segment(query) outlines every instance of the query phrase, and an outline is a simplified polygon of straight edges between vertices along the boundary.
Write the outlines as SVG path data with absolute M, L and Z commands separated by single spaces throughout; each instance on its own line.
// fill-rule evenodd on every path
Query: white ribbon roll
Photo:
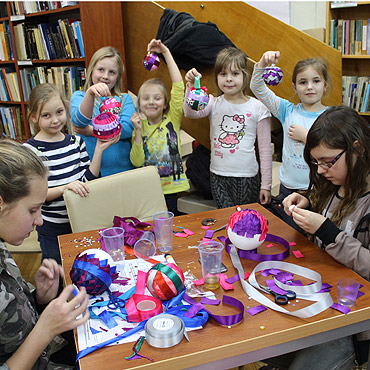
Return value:
M 330 293 L 315 293 L 321 290 L 322 284 L 321 275 L 314 271 L 294 264 L 278 261 L 265 261 L 258 264 L 252 272 L 249 278 L 250 284 L 244 280 L 244 271 L 241 262 L 234 245 L 231 245 L 230 255 L 233 265 L 237 269 L 243 289 L 250 297 L 269 308 L 283 313 L 302 318 L 308 318 L 318 314 L 330 307 L 333 303 Z M 289 311 L 269 299 L 258 290 L 262 290 L 257 281 L 255 276 L 256 272 L 273 268 L 280 269 L 288 272 L 295 273 L 317 282 L 306 286 L 296 286 L 285 284 L 274 278 L 276 285 L 282 289 L 295 291 L 297 298 L 308 300 L 317 302 L 309 306 L 295 311 Z

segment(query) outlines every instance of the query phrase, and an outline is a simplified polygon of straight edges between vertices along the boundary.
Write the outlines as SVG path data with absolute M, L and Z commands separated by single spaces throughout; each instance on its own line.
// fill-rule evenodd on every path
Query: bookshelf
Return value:
M 367 103 L 365 99 L 367 90 L 370 90 L 369 82 L 370 72 L 370 1 L 359 1 L 350 3 L 342 2 L 327 2 L 326 39 L 326 43 L 336 48 L 342 52 L 343 98 L 343 104 L 351 106 L 358 111 L 363 116 L 370 121 L 370 95 Z M 357 28 L 358 32 L 356 32 L 356 25 L 363 28 Z M 356 42 L 356 35 L 358 36 Z
M 32 88 L 32 83 L 55 82 L 65 93 L 65 97 L 69 98 L 71 93 L 83 85 L 85 69 L 95 51 L 101 47 L 110 45 L 118 49 L 125 64 L 123 28 L 122 19 L 123 4 L 119 2 L 80 1 L 54 1 L 50 2 L 32 1 L 16 2 L 0 2 L 0 43 L 2 43 L 1 34 L 1 24 L 5 24 L 9 33 L 9 45 L 1 44 L 10 50 L 8 58 L 3 58 L 0 49 L 0 70 L 10 74 L 11 81 L 16 81 L 16 86 L 15 98 L 4 95 L 0 85 L 0 119 L 4 125 L 4 120 L 12 118 L 16 119 L 12 135 L 8 128 L 6 133 L 13 138 L 24 141 L 31 137 L 31 132 L 27 120 L 27 104 L 29 93 Z M 70 26 L 65 32 L 58 36 L 57 25 L 62 28 Z M 127 78 L 124 72 L 123 77 L 123 86 L 127 91 Z M 82 47 L 77 30 L 78 26 L 83 39 Z M 0 135 L 4 126 L 0 124 Z M 8 116 L 4 116 L 3 110 L 7 111 Z M 67 35 L 68 39 L 59 40 Z

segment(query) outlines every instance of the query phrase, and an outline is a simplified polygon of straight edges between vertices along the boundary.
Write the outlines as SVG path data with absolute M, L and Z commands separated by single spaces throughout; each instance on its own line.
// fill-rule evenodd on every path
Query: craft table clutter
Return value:
M 183 339 L 177 344 L 168 348 L 158 348 L 145 341 L 140 343 L 140 354 L 146 357 L 130 361 L 124 358 L 132 355 L 136 338 L 129 343 L 109 346 L 93 352 L 80 359 L 80 370 L 105 369 L 131 369 L 140 368 L 167 369 L 200 368 L 205 369 L 226 369 L 330 340 L 339 337 L 370 329 L 370 283 L 351 270 L 338 263 L 314 244 L 258 204 L 250 204 L 240 209 L 252 209 L 264 216 L 267 221 L 268 231 L 265 241 L 258 247 L 257 254 L 261 256 L 285 254 L 282 261 L 266 261 L 247 259 L 240 256 L 240 268 L 234 268 L 230 255 L 232 247 L 223 251 L 222 262 L 229 270 L 220 277 L 225 282 L 224 287 L 213 290 L 216 299 L 192 298 L 194 306 L 201 304 L 206 308 L 199 313 L 207 311 L 210 317 L 201 329 L 187 332 L 190 341 Z M 239 269 L 243 270 L 245 279 L 251 273 L 260 286 L 270 289 L 273 276 L 278 271 L 257 268 L 262 264 L 283 263 L 296 266 L 303 271 L 303 277 L 294 271 L 291 276 L 305 286 L 318 284 L 319 276 L 322 280 L 322 287 L 335 303 L 337 300 L 337 286 L 338 278 L 352 278 L 362 285 L 359 295 L 354 306 L 349 309 L 346 314 L 330 307 L 311 317 L 303 318 L 290 315 L 267 307 L 258 300 L 252 299 L 246 293 L 237 277 Z M 199 261 L 198 245 L 206 237 L 216 241 L 225 240 L 228 236 L 226 229 L 215 231 L 229 222 L 230 218 L 235 212 L 235 207 L 175 217 L 173 221 L 174 228 L 173 249 L 170 253 L 179 269 L 186 274 L 193 274 L 196 279 L 202 279 L 202 270 Z M 71 283 L 69 275 L 76 256 L 85 250 L 100 247 L 99 231 L 91 231 L 60 236 L 59 241 L 63 265 L 67 283 Z M 300 311 L 316 302 L 289 298 L 287 304 L 281 307 L 290 312 Z M 243 312 L 245 317 L 236 325 L 216 320 L 220 317 L 242 317 Z M 126 263 L 130 263 L 135 256 L 132 249 L 126 246 Z M 174 335 L 173 344 L 182 338 L 181 324 Z M 257 290 L 266 299 L 274 303 L 276 296 Z M 206 226 L 202 225 L 203 219 L 216 219 L 213 225 Z M 153 256 L 163 263 L 169 262 L 168 257 Z M 287 258 L 286 247 L 282 241 L 289 242 L 290 253 Z M 307 268 L 317 275 L 306 275 Z M 294 285 L 291 290 L 299 290 L 299 285 Z M 203 286 L 195 286 L 195 289 L 203 290 Z M 151 340 L 156 343 L 155 335 Z

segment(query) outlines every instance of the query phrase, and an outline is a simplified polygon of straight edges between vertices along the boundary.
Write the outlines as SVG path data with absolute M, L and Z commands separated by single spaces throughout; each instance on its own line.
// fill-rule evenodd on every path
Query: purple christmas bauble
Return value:
M 281 82 L 283 78 L 283 73 L 281 69 L 273 64 L 272 66 L 266 67 L 262 76 L 264 80 L 267 85 L 275 86 L 281 83 Z
M 160 60 L 158 56 L 156 54 L 152 53 L 149 53 L 144 57 L 143 62 L 144 68 L 150 71 L 156 70 L 159 66 L 160 64 Z

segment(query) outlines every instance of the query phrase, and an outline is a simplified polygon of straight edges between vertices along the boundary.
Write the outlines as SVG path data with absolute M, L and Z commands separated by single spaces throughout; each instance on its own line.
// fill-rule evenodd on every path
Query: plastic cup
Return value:
M 345 278 L 338 280 L 338 303 L 345 306 L 349 307 L 353 307 L 357 298 L 358 290 L 360 286 L 360 284 L 355 280 L 351 278 Z
M 216 289 L 220 287 L 220 278 L 222 263 L 222 255 L 224 247 L 222 243 L 215 241 L 211 240 L 208 242 L 201 242 L 198 247 L 198 250 L 200 254 L 202 272 L 204 283 L 204 287 L 211 290 Z
M 145 260 L 152 258 L 155 254 L 156 252 L 156 248 L 154 236 L 153 232 L 149 231 L 145 231 L 139 240 L 135 242 L 134 249 L 134 253 L 137 257 L 142 259 Z
M 104 242 L 106 250 L 115 262 L 121 262 L 125 261 L 124 242 L 124 229 L 119 227 L 111 227 L 101 232 Z
M 154 229 L 157 246 L 160 252 L 170 252 L 173 248 L 173 220 L 174 214 L 168 211 L 156 212 L 152 217 L 154 222 Z

